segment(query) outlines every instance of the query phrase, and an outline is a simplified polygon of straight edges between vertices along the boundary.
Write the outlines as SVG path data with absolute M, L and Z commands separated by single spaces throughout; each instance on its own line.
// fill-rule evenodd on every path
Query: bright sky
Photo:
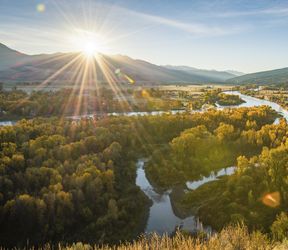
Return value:
M 115 54 L 122 54 L 141 59 L 157 64 L 186 65 L 199 68 L 223 70 L 231 69 L 246 72 L 252 72 L 277 68 L 288 67 L 288 0 L 161 0 L 53 0 L 0 0 L 0 41 L 6 45 L 22 52 L 31 54 L 76 51 L 82 46 L 83 37 L 91 36 L 97 40 L 98 47 L 106 53 Z

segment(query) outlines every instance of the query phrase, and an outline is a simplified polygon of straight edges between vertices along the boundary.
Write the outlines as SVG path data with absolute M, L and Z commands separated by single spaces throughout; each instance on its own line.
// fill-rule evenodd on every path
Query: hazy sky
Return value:
M 199 68 L 224 70 L 231 69 L 246 72 L 251 72 L 284 67 L 288 67 L 288 0 L 278 0 L 146 0 L 82 0 L 0 0 L 0 42 L 22 52 L 31 54 L 74 51 L 79 50 L 82 40 L 78 38 L 88 34 L 95 33 L 99 44 L 106 49 L 105 51 L 112 54 L 123 54 L 158 64 L 187 65 Z

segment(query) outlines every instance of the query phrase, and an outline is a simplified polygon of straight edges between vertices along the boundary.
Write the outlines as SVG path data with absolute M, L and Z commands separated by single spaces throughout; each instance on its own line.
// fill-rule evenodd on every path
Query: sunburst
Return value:
M 95 56 L 100 53 L 108 53 L 107 43 L 106 40 L 103 35 L 100 34 L 96 32 L 85 30 L 79 29 L 75 29 L 75 33 L 74 35 L 71 39 L 71 43 L 74 48 L 75 51 L 79 51 L 83 53 L 86 57 L 91 58 Z
M 79 20 L 75 22 L 76 18 L 72 17 L 69 12 L 63 10 L 58 6 L 64 18 L 68 23 L 66 30 L 66 41 L 64 41 L 73 53 L 62 54 L 58 54 L 42 62 L 41 68 L 51 64 L 59 65 L 58 69 L 52 71 L 43 82 L 39 85 L 39 89 L 44 88 L 49 84 L 54 82 L 58 84 L 65 82 L 73 86 L 72 92 L 63 110 L 63 117 L 70 106 L 74 106 L 74 115 L 79 115 L 88 112 L 88 108 L 84 104 L 89 102 L 89 95 L 95 94 L 96 89 L 96 96 L 91 98 L 99 98 L 98 106 L 100 104 L 101 94 L 99 91 L 103 85 L 110 88 L 114 93 L 115 97 L 119 96 L 124 100 L 123 111 L 125 106 L 132 110 L 122 91 L 122 89 L 119 85 L 120 82 L 127 82 L 127 84 L 134 84 L 134 80 L 123 71 L 119 74 L 118 66 L 121 62 L 115 62 L 109 59 L 110 48 L 108 47 L 112 38 L 107 30 L 102 29 L 88 13 L 88 8 L 85 12 L 85 22 L 83 23 Z M 102 107 L 94 107 L 95 113 Z M 58 62 L 66 62 L 64 64 Z

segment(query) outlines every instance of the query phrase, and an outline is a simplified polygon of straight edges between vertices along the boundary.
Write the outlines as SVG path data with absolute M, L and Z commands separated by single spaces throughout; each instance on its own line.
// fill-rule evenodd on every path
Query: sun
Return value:
M 88 57 L 92 57 L 96 55 L 101 52 L 100 51 L 101 49 L 99 47 L 96 42 L 91 41 L 87 41 L 83 44 L 83 48 L 81 50 L 84 55 Z
M 75 33 L 71 40 L 75 51 L 79 51 L 88 58 L 90 58 L 96 56 L 100 53 L 106 53 L 107 51 L 106 43 L 104 37 L 97 33 L 90 31 L 85 30 L 81 30 L 77 29 Z

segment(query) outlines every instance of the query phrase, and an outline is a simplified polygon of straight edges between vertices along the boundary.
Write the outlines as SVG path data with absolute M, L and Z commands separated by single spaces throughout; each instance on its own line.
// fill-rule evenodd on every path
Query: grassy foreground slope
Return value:
M 141 237 L 137 240 L 131 243 L 123 243 L 116 246 L 93 246 L 79 242 L 68 246 L 58 246 L 59 249 L 72 250 L 80 250 L 84 249 L 87 250 L 91 249 L 108 250 L 136 250 L 149 249 L 158 250 L 163 249 L 190 250 L 194 249 L 201 250 L 250 250 L 271 250 L 269 249 L 277 250 L 288 249 L 288 240 L 278 241 L 274 241 L 268 238 L 268 236 L 259 232 L 249 233 L 245 226 L 237 225 L 227 227 L 220 232 L 207 239 L 200 234 L 196 237 L 188 236 L 184 234 L 178 233 L 173 237 L 165 236 L 161 237 L 155 234 L 150 237 Z M 55 246 L 47 245 L 42 248 L 47 250 L 54 249 Z

